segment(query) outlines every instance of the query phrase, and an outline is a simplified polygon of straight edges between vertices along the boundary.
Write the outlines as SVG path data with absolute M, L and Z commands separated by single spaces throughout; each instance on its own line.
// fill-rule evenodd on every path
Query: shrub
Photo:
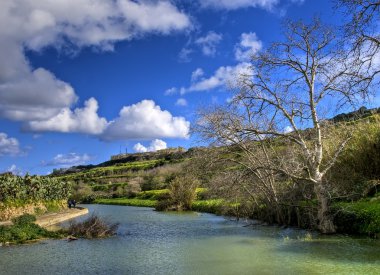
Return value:
M 26 214 L 12 220 L 14 224 L 11 226 L 0 226 L 0 243 L 10 242 L 11 243 L 23 243 L 30 240 L 34 240 L 42 238 L 51 237 L 56 237 L 60 236 L 60 233 L 51 232 L 33 223 L 36 219 L 34 215 Z
M 6 174 L 0 176 L 0 201 L 2 202 L 20 200 L 46 201 L 53 200 L 65 200 L 70 196 L 72 187 L 70 182 L 48 177 L 34 176 L 27 175 L 23 177 Z
M 380 237 L 380 203 L 378 200 L 370 201 L 366 201 L 362 201 L 349 203 L 339 203 L 335 205 L 336 216 L 335 217 L 335 223 L 338 227 L 338 231 L 347 233 L 356 234 L 363 234 L 368 235 L 372 237 Z
M 90 238 L 101 238 L 109 236 L 115 235 L 119 225 L 116 223 L 111 224 L 107 222 L 99 217 L 93 214 L 83 222 L 72 222 L 68 229 L 68 233 L 72 235 L 77 237 Z
M 36 221 L 36 217 L 34 215 L 28 214 L 24 214 L 24 215 L 17 217 L 13 219 L 12 220 L 12 221 L 14 225 L 18 225 L 22 226 L 33 223 Z

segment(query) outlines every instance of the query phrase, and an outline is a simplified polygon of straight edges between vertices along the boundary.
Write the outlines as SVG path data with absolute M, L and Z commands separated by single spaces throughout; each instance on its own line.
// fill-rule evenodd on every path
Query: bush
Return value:
M 25 177 L 15 176 L 7 174 L 0 176 L 0 202 L 15 201 L 15 200 L 28 201 L 28 200 L 37 201 L 64 200 L 70 196 L 72 187 L 70 182 L 64 181 L 57 179 L 47 177 L 35 176 L 26 175 Z
M 24 214 L 24 215 L 17 217 L 13 219 L 12 220 L 12 221 L 14 225 L 18 225 L 22 226 L 33 223 L 36 221 L 36 217 L 34 215 L 28 214 Z
M 68 233 L 76 237 L 90 238 L 101 238 L 109 236 L 115 235 L 119 225 L 116 223 L 110 224 L 103 220 L 99 217 L 93 214 L 88 218 L 85 221 L 76 223 L 75 221 L 71 223 L 68 229 Z
M 196 189 L 200 182 L 194 176 L 190 175 L 183 175 L 175 177 L 171 182 L 169 186 L 168 195 L 166 195 L 159 201 L 157 205 L 156 210 L 160 211 L 169 210 L 175 210 L 179 211 L 186 210 L 191 210 L 192 204 L 196 197 Z
M 12 220 L 14 224 L 11 226 L 0 226 L 0 243 L 10 242 L 11 243 L 23 243 L 27 241 L 34 240 L 42 238 L 51 237 L 59 237 L 60 233 L 51 232 L 33 223 L 36 219 L 34 215 L 26 214 Z
M 336 211 L 335 222 L 338 228 L 338 231 L 341 232 L 355 234 L 364 234 L 373 237 L 380 237 L 380 203 L 377 199 L 373 201 L 362 201 L 350 203 L 339 203 L 335 205 L 334 210 Z

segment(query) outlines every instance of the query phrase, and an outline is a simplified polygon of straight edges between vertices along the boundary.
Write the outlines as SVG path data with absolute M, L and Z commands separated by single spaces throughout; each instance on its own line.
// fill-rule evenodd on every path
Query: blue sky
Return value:
M 195 118 L 195 111 L 201 106 L 225 102 L 229 96 L 227 85 L 249 62 L 249 55 L 264 48 L 281 37 L 281 24 L 285 18 L 308 20 L 318 14 L 323 21 L 333 24 L 340 24 L 342 19 L 332 8 L 331 1 L 291 0 L 210 0 L 196 1 L 64 0 L 2 0 L 0 7 L 0 171 L 28 172 L 34 174 L 46 174 L 57 168 L 81 164 L 98 163 L 108 160 L 111 155 L 127 148 L 128 152 L 156 150 L 167 147 L 183 146 L 188 147 L 197 146 L 197 140 L 191 136 L 189 130 Z

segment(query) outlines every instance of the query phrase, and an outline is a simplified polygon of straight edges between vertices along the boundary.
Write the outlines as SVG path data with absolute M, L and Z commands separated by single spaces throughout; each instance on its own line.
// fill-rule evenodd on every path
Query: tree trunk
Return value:
M 315 185 L 315 192 L 317 197 L 318 203 L 318 228 L 322 233 L 327 234 L 331 234 L 336 232 L 336 229 L 333 223 L 333 219 L 331 215 L 330 214 L 330 200 L 329 195 L 322 181 Z

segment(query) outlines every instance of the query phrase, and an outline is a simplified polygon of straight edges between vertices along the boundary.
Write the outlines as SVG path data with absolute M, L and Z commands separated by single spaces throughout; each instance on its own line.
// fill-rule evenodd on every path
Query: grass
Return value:
M 93 202 L 97 204 L 117 205 L 128 206 L 147 207 L 155 207 L 157 203 L 157 201 L 155 200 L 139 199 L 119 198 L 116 198 L 112 199 L 97 199 Z
M 13 244 L 18 243 L 24 243 L 29 241 L 36 240 L 43 238 L 54 238 L 61 237 L 61 232 L 51 232 L 39 226 L 34 223 L 36 220 L 35 216 L 28 214 L 26 214 L 12 220 L 13 226 L 0 226 L 0 243 L 9 243 Z
M 97 204 L 117 205 L 126 206 L 149 207 L 156 207 L 160 197 L 167 195 L 169 191 L 166 189 L 158 190 L 144 191 L 138 194 L 137 198 L 121 198 L 97 199 L 93 202 Z M 212 213 L 217 214 L 221 214 L 224 206 L 224 201 L 221 199 L 212 199 L 208 200 L 197 200 L 193 202 L 192 206 L 192 210 L 200 212 Z M 200 191 L 204 192 L 204 189 L 200 189 Z
M 169 195 L 169 190 L 167 189 L 163 189 L 161 190 L 155 190 L 143 191 L 137 194 L 136 198 L 142 200 L 158 200 L 167 198 Z
M 335 222 L 338 227 L 338 231 L 346 233 L 368 235 L 372 237 L 380 237 L 380 197 L 372 199 L 368 199 L 356 202 L 343 202 L 335 204 L 334 208 L 337 213 L 335 218 Z
M 222 209 L 224 205 L 224 201 L 221 199 L 211 199 L 207 200 L 198 200 L 193 202 L 192 205 L 192 210 L 195 211 L 209 213 L 217 214 L 221 214 L 222 213 Z

